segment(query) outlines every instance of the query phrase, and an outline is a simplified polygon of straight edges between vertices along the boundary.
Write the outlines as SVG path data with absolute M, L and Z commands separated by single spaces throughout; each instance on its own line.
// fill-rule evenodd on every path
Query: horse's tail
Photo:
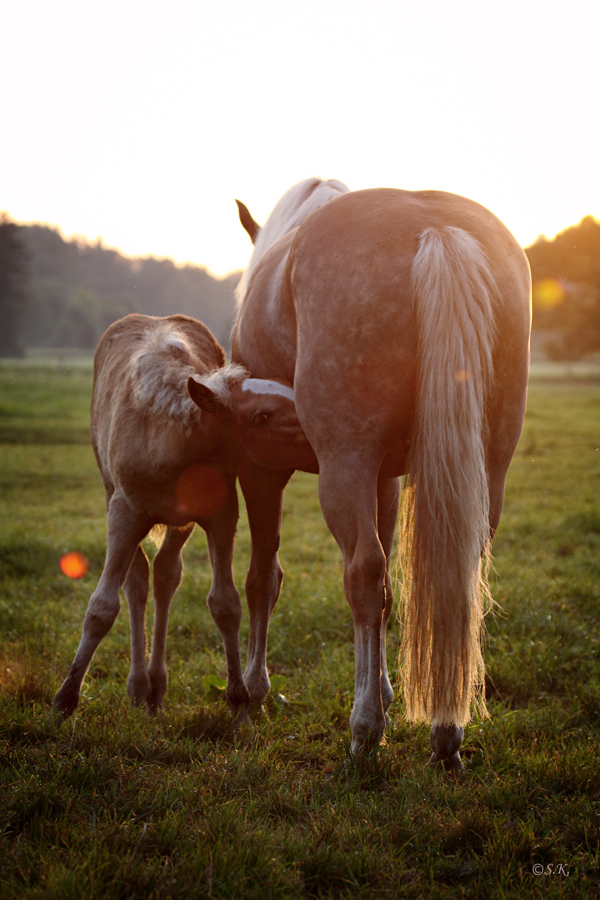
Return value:
M 462 727 L 469 719 L 472 702 L 478 714 L 485 715 L 484 668 L 481 646 L 484 612 L 491 599 L 487 582 L 489 559 L 489 499 L 486 466 L 486 399 L 492 374 L 492 356 L 495 339 L 494 310 L 495 282 L 482 247 L 470 234 L 456 227 L 423 231 L 411 270 L 418 339 L 418 368 L 415 416 L 408 468 L 409 475 L 403 493 L 400 559 L 403 574 L 404 630 L 401 667 L 408 719 Z

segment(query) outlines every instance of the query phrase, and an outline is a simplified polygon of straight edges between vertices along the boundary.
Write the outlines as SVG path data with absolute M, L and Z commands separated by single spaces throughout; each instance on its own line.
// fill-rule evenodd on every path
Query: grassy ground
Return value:
M 340 555 L 319 514 L 314 477 L 296 475 L 287 491 L 281 556 L 286 573 L 282 597 L 271 624 L 270 664 L 275 690 L 251 730 L 235 731 L 220 698 L 225 661 L 217 632 L 204 603 L 211 579 L 204 539 L 198 532 L 187 549 L 185 578 L 173 608 L 168 647 L 170 682 L 164 715 L 154 720 L 127 706 L 128 624 L 125 608 L 94 659 L 77 715 L 58 729 L 49 706 L 75 652 L 86 604 L 102 568 L 105 532 L 102 489 L 86 434 L 91 374 L 83 370 L 4 365 L 0 370 L 0 629 L 0 898 L 61 898 L 318 898 L 595 897 L 600 876 L 600 507 L 599 385 L 533 383 L 524 434 L 510 473 L 504 515 L 495 545 L 495 597 L 503 609 L 487 626 L 489 721 L 471 723 L 464 742 L 469 771 L 458 784 L 426 766 L 428 732 L 405 724 L 399 699 L 392 707 L 393 726 L 385 747 L 359 767 L 347 754 L 353 678 L 352 622 L 343 596 Z M 90 560 L 90 573 L 80 581 L 70 581 L 59 572 L 58 559 L 67 550 L 82 550 Z M 237 545 L 236 580 L 242 587 L 249 554 L 248 528 L 242 514 Z M 393 681 L 397 628 L 390 641 Z

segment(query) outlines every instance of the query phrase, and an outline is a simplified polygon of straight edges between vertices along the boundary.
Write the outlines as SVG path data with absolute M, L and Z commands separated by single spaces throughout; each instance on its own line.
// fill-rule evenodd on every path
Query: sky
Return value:
M 260 223 L 289 186 L 309 176 L 341 179 L 353 190 L 374 187 L 447 190 L 476 199 L 500 217 L 524 246 L 543 234 L 552 236 L 590 213 L 600 219 L 600 156 L 598 36 L 600 32 L 600 4 L 587 0 L 505 0 L 501 3 L 467 0 L 419 2 L 400 0 L 217 0 L 101 0 L 18 0 L 0 15 L 0 207 L 16 222 L 44 222 L 59 227 L 65 237 L 80 236 L 134 256 L 152 255 L 205 266 L 217 276 L 246 267 L 252 247 L 238 221 L 234 198 L 243 200 Z

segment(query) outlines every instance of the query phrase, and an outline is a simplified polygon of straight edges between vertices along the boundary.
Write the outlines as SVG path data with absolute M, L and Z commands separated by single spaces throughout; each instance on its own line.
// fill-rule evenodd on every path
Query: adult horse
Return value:
M 392 603 L 389 564 L 399 499 L 399 475 L 408 476 L 403 496 L 401 554 L 403 573 L 404 627 L 401 668 L 408 719 L 431 722 L 432 761 L 444 761 L 447 769 L 461 769 L 459 749 L 472 706 L 484 713 L 481 635 L 488 592 L 485 563 L 502 508 L 506 473 L 522 428 L 528 375 L 530 320 L 530 273 L 526 256 L 510 232 L 491 212 L 469 199 L 443 192 L 382 189 L 351 192 L 339 182 L 310 179 L 289 189 L 261 229 L 242 203 L 239 216 L 255 247 L 241 284 L 232 358 L 261 379 L 280 379 L 293 384 L 298 419 L 316 457 L 296 467 L 319 472 L 319 495 L 324 517 L 344 556 L 344 587 L 355 624 L 355 699 L 350 721 L 354 751 L 382 736 L 393 694 L 386 667 L 385 634 Z M 251 463 L 239 473 L 252 531 L 252 557 L 246 585 L 252 626 L 245 682 L 252 698 L 262 700 L 269 688 L 266 657 L 268 621 L 279 595 L 282 573 L 277 557 L 283 490 L 293 470 L 271 471 Z

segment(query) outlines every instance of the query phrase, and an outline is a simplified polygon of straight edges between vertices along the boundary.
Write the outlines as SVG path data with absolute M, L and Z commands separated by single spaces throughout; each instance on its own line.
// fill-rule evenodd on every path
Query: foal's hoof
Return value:
M 386 744 L 386 739 L 385 732 L 370 730 L 362 735 L 353 735 L 350 748 L 351 755 L 356 758 L 367 757 Z
M 162 713 L 163 701 L 166 691 L 167 690 L 156 690 L 153 686 L 146 700 L 146 704 L 148 712 L 150 716 L 156 716 Z
M 79 693 L 69 689 L 69 687 L 62 686 L 56 694 L 53 702 L 53 706 L 57 723 L 60 724 L 70 717 L 78 705 L 79 699 Z
M 247 708 L 241 707 L 231 711 L 233 732 L 242 739 L 253 739 L 256 733 L 256 730 Z
M 151 690 L 151 684 L 148 675 L 145 673 L 142 675 L 129 676 L 127 683 L 127 691 L 131 707 L 141 707 L 147 705 Z

